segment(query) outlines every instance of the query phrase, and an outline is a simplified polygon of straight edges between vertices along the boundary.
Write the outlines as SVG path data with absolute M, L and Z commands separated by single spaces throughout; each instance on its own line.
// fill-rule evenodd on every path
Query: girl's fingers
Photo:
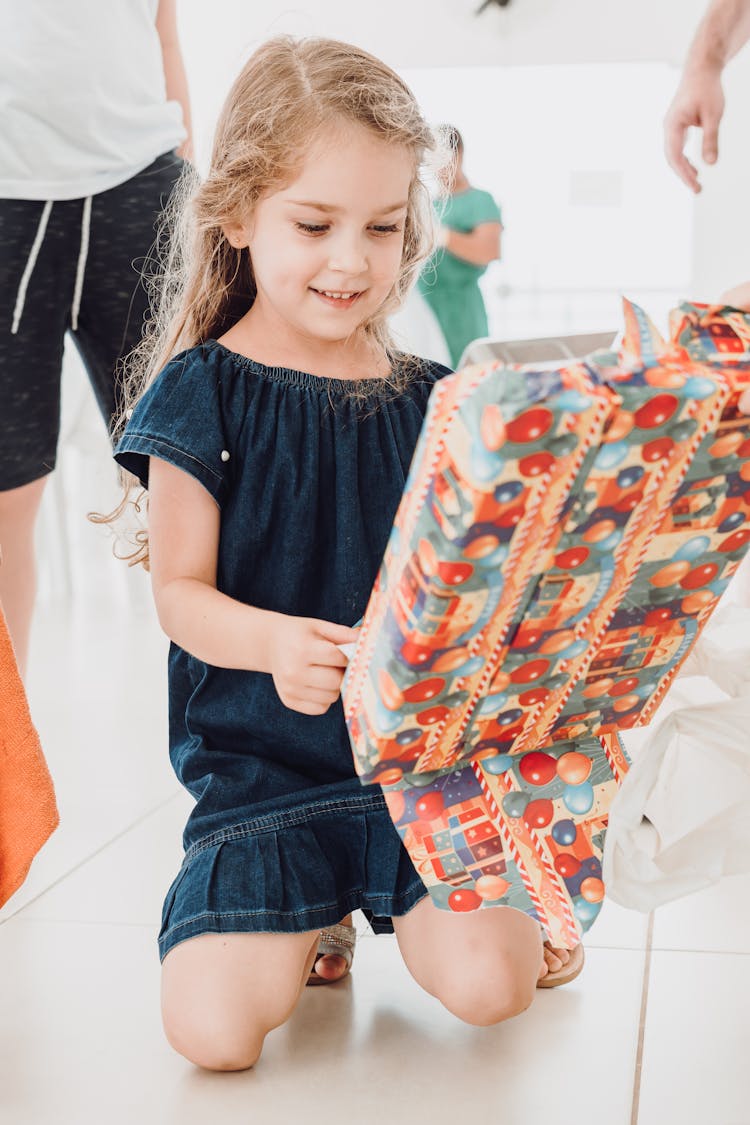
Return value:
M 305 688 L 308 689 L 338 693 L 343 679 L 342 670 L 338 668 L 319 666 L 314 666 L 309 669 L 305 681 Z
M 359 628 L 352 628 L 325 621 L 320 620 L 315 622 L 315 627 L 316 631 L 319 636 L 335 645 L 356 643 L 359 635 Z
M 338 695 L 332 696 L 328 693 L 306 692 L 304 696 L 294 696 L 286 695 L 284 701 L 286 706 L 293 710 L 310 715 L 322 715 L 328 710 Z
M 338 648 L 337 644 L 318 639 L 310 649 L 310 667 L 336 668 L 345 669 L 348 663 L 346 655 Z
M 335 702 L 338 697 L 338 691 L 333 692 L 311 688 L 305 690 L 303 695 L 300 698 L 305 702 L 310 703 L 328 708 Z
M 324 714 L 328 708 L 321 705 L 309 703 L 302 701 L 289 699 L 285 704 L 291 710 L 310 716 L 318 716 Z

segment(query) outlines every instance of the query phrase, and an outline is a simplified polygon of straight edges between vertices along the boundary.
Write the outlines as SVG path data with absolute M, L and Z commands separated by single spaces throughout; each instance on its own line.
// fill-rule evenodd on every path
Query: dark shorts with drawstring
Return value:
M 0 492 L 31 483 L 54 470 L 59 429 L 61 369 L 65 334 L 70 332 L 86 368 L 100 410 L 108 427 L 119 406 L 118 371 L 120 362 L 139 342 L 149 302 L 142 278 L 155 238 L 158 219 L 182 170 L 183 161 L 172 152 L 160 157 L 130 180 L 92 197 L 88 247 L 76 327 L 71 326 L 82 235 L 85 199 L 54 201 L 44 235 L 28 284 L 16 333 L 12 329 L 19 302 L 19 290 L 45 207 L 44 201 L 0 199 Z

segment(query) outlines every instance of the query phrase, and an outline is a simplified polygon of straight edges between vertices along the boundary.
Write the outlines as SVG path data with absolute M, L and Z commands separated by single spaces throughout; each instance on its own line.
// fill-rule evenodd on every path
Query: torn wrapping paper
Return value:
M 396 521 L 344 685 L 345 710 L 360 778 L 382 784 L 394 822 L 436 905 L 459 912 L 508 904 L 535 916 L 555 944 L 572 947 L 596 917 L 604 895 L 601 860 L 610 804 L 629 767 L 616 732 L 649 721 L 750 542 L 750 419 L 738 411 L 738 397 L 750 386 L 749 319 L 734 311 L 685 304 L 672 315 L 670 341 L 663 341 L 641 310 L 627 302 L 621 350 L 552 371 L 494 365 L 474 367 L 441 381 L 434 390 Z

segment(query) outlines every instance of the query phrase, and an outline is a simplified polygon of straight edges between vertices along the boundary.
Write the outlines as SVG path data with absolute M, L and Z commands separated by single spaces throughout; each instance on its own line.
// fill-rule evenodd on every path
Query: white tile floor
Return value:
M 162 896 L 180 861 L 180 833 L 189 802 L 172 777 L 166 755 L 164 642 L 149 610 L 126 612 L 79 600 L 75 611 L 48 600 L 37 617 L 29 695 L 58 791 L 62 824 L 35 862 L 29 880 L 0 913 L 0 1120 L 9 1125 L 185 1125 L 330 1121 L 346 1117 L 364 1123 L 424 1121 L 434 1125 L 460 1120 L 515 1125 L 705 1125 L 750 1124 L 750 1018 L 750 879 L 735 879 L 659 911 L 654 921 L 609 904 L 589 936 L 586 972 L 568 988 L 540 994 L 530 1011 L 507 1026 L 474 1030 L 450 1017 L 407 976 L 392 938 L 362 937 L 351 980 L 335 988 L 309 990 L 289 1025 L 270 1036 L 263 1059 L 253 1072 L 229 1076 L 200 1073 L 171 1051 L 161 1033 L 158 1006 L 159 970 L 155 941 Z
M 166 643 L 154 619 L 146 579 L 110 559 L 109 544 L 80 515 L 90 508 L 107 511 L 118 495 L 106 442 L 75 364 L 67 356 L 62 416 L 67 440 L 43 510 L 40 532 L 40 597 L 29 682 L 30 700 L 57 789 L 62 825 L 35 861 L 26 883 L 0 913 L 0 1124 L 5 1125 L 246 1125 L 285 1125 L 300 1118 L 310 1125 L 343 1118 L 361 1122 L 504 1125 L 750 1125 L 750 1084 L 746 1062 L 750 1048 L 750 879 L 735 879 L 659 911 L 653 920 L 608 903 L 588 938 L 585 973 L 567 989 L 540 994 L 531 1010 L 507 1026 L 482 1031 L 460 1024 L 418 989 L 403 968 L 393 938 L 362 936 L 351 980 L 334 988 L 308 990 L 291 1022 L 270 1037 L 258 1068 L 242 1075 L 213 1075 L 195 1070 L 169 1048 L 160 1029 L 156 937 L 163 894 L 181 862 L 181 831 L 190 803 L 171 773 L 166 751 Z

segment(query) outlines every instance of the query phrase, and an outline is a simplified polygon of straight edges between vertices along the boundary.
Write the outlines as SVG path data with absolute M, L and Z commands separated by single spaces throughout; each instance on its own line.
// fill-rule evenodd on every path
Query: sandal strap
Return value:
M 320 931 L 318 943 L 318 956 L 333 955 L 342 956 L 350 966 L 353 957 L 356 941 L 356 930 L 354 926 L 339 924 L 335 924 Z

